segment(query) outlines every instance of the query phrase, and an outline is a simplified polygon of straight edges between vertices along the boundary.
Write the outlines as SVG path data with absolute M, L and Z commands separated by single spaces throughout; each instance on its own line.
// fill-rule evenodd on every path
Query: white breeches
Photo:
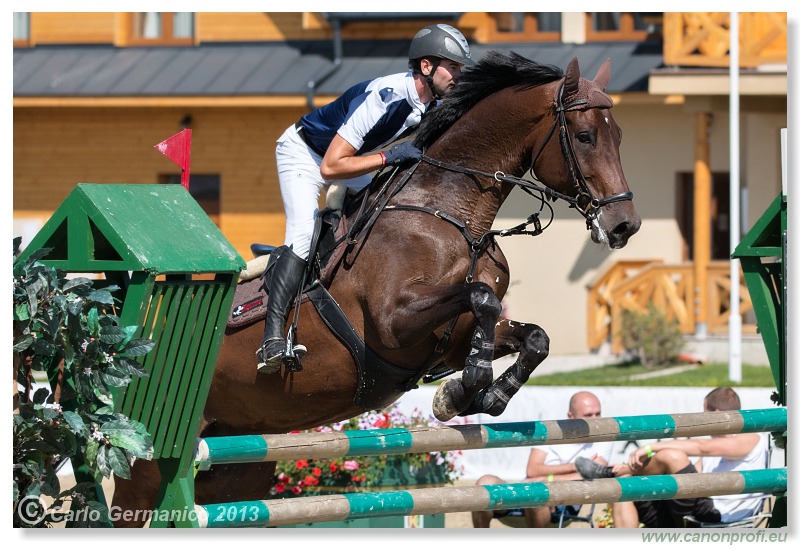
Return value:
M 323 179 L 320 174 L 321 157 L 309 148 L 297 134 L 295 127 L 291 125 L 278 140 L 276 155 L 279 182 L 286 218 L 285 245 L 291 245 L 295 254 L 304 259 L 308 257 L 316 217 L 318 213 L 320 191 L 322 187 L 334 182 Z M 347 180 L 340 180 L 350 188 L 361 189 L 370 183 L 373 174 L 366 175 Z

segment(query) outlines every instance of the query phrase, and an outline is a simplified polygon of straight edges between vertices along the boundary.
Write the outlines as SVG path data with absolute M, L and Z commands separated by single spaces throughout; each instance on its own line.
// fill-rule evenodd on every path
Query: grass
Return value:
M 742 383 L 732 383 L 728 378 L 728 365 L 721 363 L 711 363 L 698 366 L 690 370 L 632 381 L 630 377 L 639 374 L 659 372 L 658 369 L 647 368 L 638 364 L 629 364 L 613 365 L 577 371 L 550 374 L 531 378 L 527 384 L 541 386 L 670 386 L 715 387 L 722 386 L 745 387 L 776 387 L 770 367 L 742 365 Z

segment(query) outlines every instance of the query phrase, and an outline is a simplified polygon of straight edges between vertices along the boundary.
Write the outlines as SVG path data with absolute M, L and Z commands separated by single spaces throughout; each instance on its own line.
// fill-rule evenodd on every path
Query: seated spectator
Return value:
M 548 482 L 556 480 L 580 480 L 582 476 L 575 470 L 574 461 L 579 457 L 585 457 L 601 465 L 607 464 L 611 454 L 612 442 L 594 442 L 533 447 L 527 464 L 525 482 Z M 589 391 L 580 391 L 571 396 L 567 417 L 573 419 L 597 418 L 601 416 L 601 407 L 599 399 Z M 524 508 L 526 526 L 536 528 L 549 527 L 555 509 L 550 507 Z M 502 517 L 508 512 L 507 510 L 472 512 L 473 526 L 477 528 L 488 528 L 492 519 Z M 477 485 L 503 484 L 508 482 L 494 475 L 485 475 L 477 480 Z
M 592 479 L 630 476 L 739 471 L 766 468 L 768 448 L 767 434 L 745 433 L 677 440 L 666 440 L 641 447 L 631 453 L 627 463 L 609 466 L 597 461 L 578 459 L 575 466 L 584 479 Z M 751 516 L 759 512 L 763 503 L 764 493 L 740 495 L 725 495 L 700 498 L 678 499 L 659 501 L 626 502 L 614 503 L 612 509 L 615 527 L 638 527 L 641 522 L 645 527 L 658 528 L 684 527 L 683 518 L 690 515 L 703 522 L 728 523 Z M 741 406 L 739 397 L 734 390 L 728 387 L 720 387 L 709 393 L 704 400 L 704 412 L 740 410 Z M 700 457 L 693 465 L 690 457 Z

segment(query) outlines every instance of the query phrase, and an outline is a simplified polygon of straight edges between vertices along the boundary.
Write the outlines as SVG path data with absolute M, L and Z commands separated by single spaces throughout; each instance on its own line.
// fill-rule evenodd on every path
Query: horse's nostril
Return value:
M 620 236 L 628 234 L 630 230 L 630 224 L 627 222 L 622 222 L 615 227 L 611 232 L 615 235 Z

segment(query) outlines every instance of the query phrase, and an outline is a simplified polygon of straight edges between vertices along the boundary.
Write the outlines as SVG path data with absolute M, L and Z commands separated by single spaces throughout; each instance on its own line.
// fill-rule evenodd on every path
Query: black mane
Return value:
M 458 84 L 428 115 L 424 116 L 414 141 L 418 147 L 427 148 L 457 120 L 478 102 L 493 93 L 512 86 L 518 86 L 527 88 L 537 86 L 563 78 L 563 71 L 555 66 L 536 63 L 514 52 L 506 54 L 491 50 L 476 65 L 465 70 Z

